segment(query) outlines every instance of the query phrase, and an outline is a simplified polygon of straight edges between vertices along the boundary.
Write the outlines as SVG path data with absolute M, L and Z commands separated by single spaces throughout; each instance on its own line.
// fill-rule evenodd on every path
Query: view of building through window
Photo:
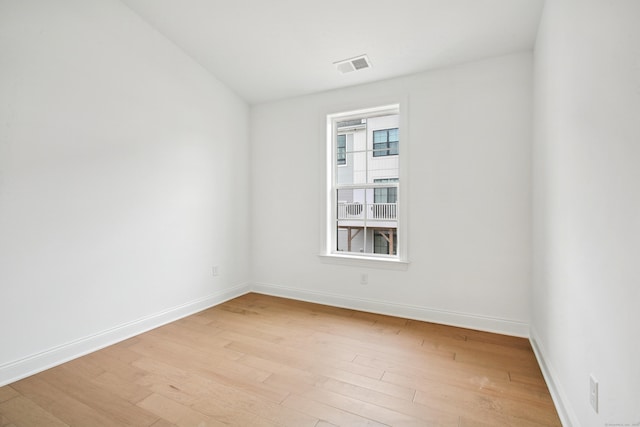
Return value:
M 396 109 L 367 115 L 363 114 L 362 118 L 336 119 L 333 123 L 334 140 L 333 159 L 333 194 L 335 198 L 336 214 L 332 220 L 335 228 L 335 240 L 332 244 L 335 252 L 361 254 L 375 254 L 385 256 L 398 256 L 398 204 L 399 172 L 399 115 Z

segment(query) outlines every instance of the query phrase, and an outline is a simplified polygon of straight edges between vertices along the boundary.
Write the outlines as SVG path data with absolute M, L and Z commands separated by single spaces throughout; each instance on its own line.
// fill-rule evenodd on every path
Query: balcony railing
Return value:
M 354 203 L 338 203 L 338 220 L 396 220 L 397 216 L 397 203 L 374 203 L 370 204 Z

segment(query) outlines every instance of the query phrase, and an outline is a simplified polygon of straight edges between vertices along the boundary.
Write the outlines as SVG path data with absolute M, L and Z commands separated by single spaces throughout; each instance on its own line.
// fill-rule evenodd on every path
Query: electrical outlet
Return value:
M 363 285 L 367 285 L 368 283 L 368 274 L 366 273 L 362 273 L 360 277 L 360 284 Z
M 590 374 L 590 403 L 595 412 L 598 413 L 598 382 L 594 376 Z
M 215 276 L 219 276 L 219 267 L 216 265 L 215 264 L 212 268 L 212 275 Z

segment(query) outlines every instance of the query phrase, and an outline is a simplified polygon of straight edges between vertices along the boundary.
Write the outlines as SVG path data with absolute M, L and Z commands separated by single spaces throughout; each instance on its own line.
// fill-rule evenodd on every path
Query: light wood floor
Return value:
M 561 426 L 556 412 L 528 341 L 524 339 L 342 309 L 254 294 L 249 294 L 7 386 L 0 388 L 0 426 L 186 426 L 380 426 Z

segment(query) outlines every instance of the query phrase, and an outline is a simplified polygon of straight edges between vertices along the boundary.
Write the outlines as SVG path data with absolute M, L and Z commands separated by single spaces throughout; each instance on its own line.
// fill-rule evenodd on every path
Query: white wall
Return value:
M 116 0 L 0 0 L 0 326 L 0 385 L 42 367 L 115 340 L 238 293 L 249 279 L 249 158 L 248 147 L 249 109 L 245 103 Z M 219 264 L 220 277 L 212 277 L 211 267 Z
M 554 0 L 546 3 L 535 49 L 534 229 L 534 268 L 532 294 L 532 333 L 566 425 L 582 426 L 635 425 L 640 422 L 640 310 L 640 150 L 640 1 Z M 598 415 L 589 407 L 589 377 L 591 373 L 599 380 L 600 407 Z
M 532 53 L 522 53 L 396 79 L 256 106 L 251 109 L 252 133 L 251 137 L 253 210 L 253 282 L 259 291 L 522 335 L 528 335 L 530 271 L 530 177 L 532 66 Z M 410 143 L 409 180 L 409 255 L 411 263 L 406 270 L 392 270 L 327 263 L 319 257 L 322 236 L 323 170 L 326 114 L 346 109 L 384 105 L 406 94 L 409 105 L 409 129 L 402 129 L 400 146 Z M 360 273 L 369 273 L 369 285 L 360 285 Z

